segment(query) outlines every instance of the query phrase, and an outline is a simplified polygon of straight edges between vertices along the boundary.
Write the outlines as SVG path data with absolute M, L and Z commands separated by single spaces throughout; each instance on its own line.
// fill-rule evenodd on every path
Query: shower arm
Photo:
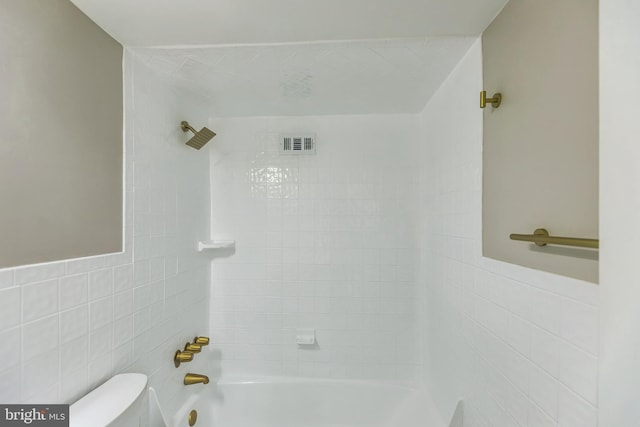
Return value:
M 191 131 L 193 134 L 197 134 L 197 131 L 192 127 L 191 127 L 187 121 L 182 121 L 181 124 L 181 129 L 185 132 Z

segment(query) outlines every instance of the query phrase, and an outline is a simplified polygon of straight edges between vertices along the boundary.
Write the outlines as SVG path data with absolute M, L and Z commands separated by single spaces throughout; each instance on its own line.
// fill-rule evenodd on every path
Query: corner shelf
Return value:
M 223 249 L 230 249 L 235 248 L 236 243 L 235 240 L 209 240 L 207 241 L 199 241 L 197 247 L 198 251 L 201 252 L 206 250 Z

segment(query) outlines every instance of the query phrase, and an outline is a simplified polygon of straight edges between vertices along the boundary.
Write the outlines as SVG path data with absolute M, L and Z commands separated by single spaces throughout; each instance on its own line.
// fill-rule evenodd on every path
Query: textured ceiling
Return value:
M 130 49 L 138 59 L 153 69 L 177 81 L 181 88 L 206 97 L 212 115 L 221 117 L 344 114 L 401 113 L 418 113 L 476 39 L 475 37 L 442 37 L 438 38 L 378 41 L 344 42 L 173 49 L 136 48 Z
M 116 39 L 126 46 L 149 46 L 291 42 L 428 37 L 447 35 L 480 35 L 507 2 L 507 0 L 70 0 L 86 14 Z

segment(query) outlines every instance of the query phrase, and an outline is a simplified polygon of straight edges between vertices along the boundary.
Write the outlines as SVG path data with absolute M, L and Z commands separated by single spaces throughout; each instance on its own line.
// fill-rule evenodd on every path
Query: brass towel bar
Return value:
M 547 230 L 542 228 L 534 230 L 534 234 L 511 234 L 509 239 L 514 240 L 532 242 L 539 246 L 544 246 L 548 244 L 598 249 L 599 247 L 599 239 L 594 239 L 580 238 L 566 237 L 550 236 Z

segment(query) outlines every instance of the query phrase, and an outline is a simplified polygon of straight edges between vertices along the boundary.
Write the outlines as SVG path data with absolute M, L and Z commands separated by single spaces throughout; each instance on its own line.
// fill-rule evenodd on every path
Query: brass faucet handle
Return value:
M 192 361 L 194 353 L 189 351 L 183 351 L 177 350 L 174 356 L 174 364 L 177 369 L 179 367 L 181 363 L 188 362 Z
M 190 352 L 194 353 L 198 353 L 201 352 L 202 346 L 201 344 L 187 342 L 185 345 L 184 350 Z
M 200 336 L 196 336 L 194 339 L 194 343 L 203 346 L 209 345 L 209 341 L 210 341 L 209 337 Z

